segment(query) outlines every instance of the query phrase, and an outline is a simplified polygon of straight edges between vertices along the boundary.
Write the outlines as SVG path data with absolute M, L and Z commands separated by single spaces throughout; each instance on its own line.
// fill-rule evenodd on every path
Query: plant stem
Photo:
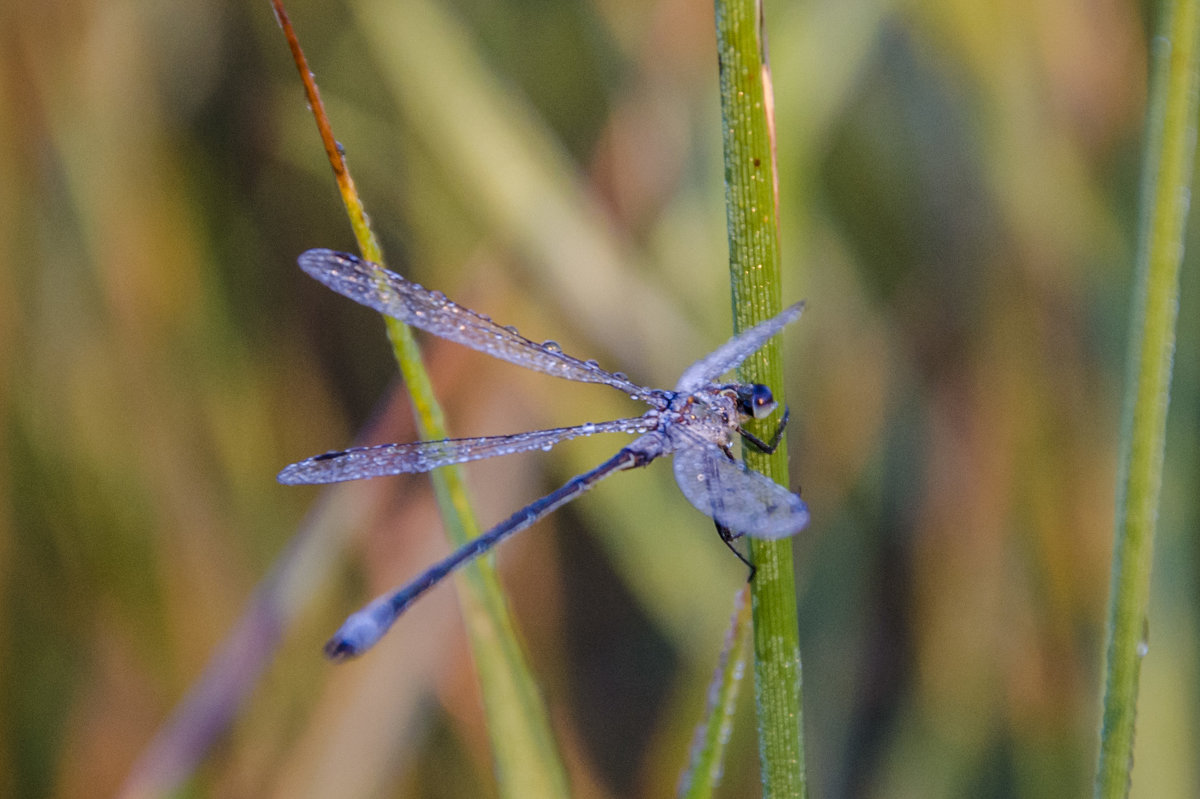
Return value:
M 1178 302 L 1179 275 L 1196 139 L 1198 68 L 1197 45 L 1197 0 L 1168 0 L 1163 6 L 1162 34 L 1154 40 L 1143 169 L 1142 203 L 1127 380 L 1122 425 L 1115 540 L 1111 582 L 1104 710 L 1094 795 L 1108 799 L 1125 796 L 1130 788 L 1136 707 L 1141 660 L 1145 653 L 1153 544 L 1160 490 Z
M 735 330 L 740 331 L 777 313 L 781 308 L 773 102 L 761 4 L 752 0 L 715 0 L 719 59 L 731 283 Z M 751 553 L 758 570 L 752 585 L 756 691 L 764 797 L 801 797 L 806 794 L 801 711 L 801 668 L 791 540 L 751 541 Z M 739 372 L 739 380 L 769 385 L 783 405 L 779 344 L 775 339 L 744 363 Z M 747 452 L 747 462 L 754 468 L 787 485 L 786 447 L 781 447 L 771 456 Z
M 746 655 L 747 628 L 751 621 L 748 586 L 744 586 L 735 597 L 733 614 L 722 651 L 709 690 L 705 717 L 699 726 L 693 741 L 690 762 L 681 779 L 677 794 L 680 799 L 709 799 L 719 785 L 724 772 L 724 756 L 740 690 Z
M 551 732 L 546 710 L 519 643 L 494 567 L 482 557 L 461 570 L 456 580 L 483 697 L 500 796 L 512 798 L 568 796 L 567 778 Z M 318 89 L 281 0 L 272 0 L 277 19 L 287 38 L 361 252 L 369 260 L 382 264 L 382 253 L 352 179 L 345 157 L 336 141 Z M 387 332 L 411 398 L 421 439 L 447 438 L 443 413 L 436 399 L 411 330 L 399 321 L 385 316 Z M 449 540 L 457 546 L 478 535 L 480 531 L 468 499 L 462 471 L 458 465 L 439 468 L 430 474 Z

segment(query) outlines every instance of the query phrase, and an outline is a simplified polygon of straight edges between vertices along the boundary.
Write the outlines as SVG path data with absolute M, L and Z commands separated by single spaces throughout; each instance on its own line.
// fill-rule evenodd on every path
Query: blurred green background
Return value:
M 391 478 L 324 491 L 275 484 L 284 463 L 356 441 L 408 440 L 415 434 L 378 319 L 300 274 L 294 257 L 308 247 L 354 244 L 282 35 L 267 3 L 52 2 L 0 4 L 0 773 L 0 796 L 150 796 L 174 786 L 186 796 L 493 796 L 490 756 L 454 591 L 426 596 L 368 658 L 334 668 L 319 655 L 325 637 L 368 597 L 411 576 L 446 550 L 427 478 Z M 1089 793 L 1098 724 L 1104 620 L 1151 8 L 1123 2 L 811 1 L 766 4 L 777 106 L 786 302 L 806 297 L 809 310 L 785 335 L 792 473 L 814 515 L 797 542 L 810 794 L 820 797 L 1062 797 Z M 393 268 L 527 333 L 661 387 L 731 332 L 712 7 L 702 2 L 303 1 L 288 6 Z M 502 548 L 500 567 L 578 797 L 665 796 L 674 790 L 743 571 L 659 466 L 619 477 Z M 1133 796 L 1200 796 L 1197 590 L 1197 282 L 1186 265 L 1154 594 L 1142 683 Z M 437 340 L 422 341 L 455 435 L 502 433 L 641 413 L 623 396 L 526 372 Z M 468 468 L 479 517 L 489 525 L 619 447 L 620 439 L 595 439 Z M 730 748 L 723 796 L 759 793 L 750 686 Z

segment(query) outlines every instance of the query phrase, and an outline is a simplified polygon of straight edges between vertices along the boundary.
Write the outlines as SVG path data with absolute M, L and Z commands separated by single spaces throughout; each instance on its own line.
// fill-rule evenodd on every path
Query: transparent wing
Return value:
M 767 340 L 800 315 L 804 307 L 804 302 L 798 302 L 784 310 L 776 316 L 742 332 L 711 353 L 689 367 L 681 376 L 674 390 L 679 393 L 689 394 L 710 383 L 731 370 L 764 345 Z
M 775 539 L 794 535 L 806 526 L 809 516 L 807 507 L 800 497 L 762 475 L 749 470 L 740 462 L 730 459 L 714 444 L 697 442 L 695 446 L 677 450 L 674 455 L 674 472 L 681 491 L 694 506 L 734 532 L 762 539 Z
M 490 318 L 454 303 L 439 292 L 428 290 L 378 265 L 349 254 L 314 248 L 304 253 L 297 259 L 305 272 L 331 289 L 353 300 L 410 325 L 500 359 L 534 370 L 575 381 L 605 384 L 659 406 L 666 404 L 657 400 L 662 394 L 637 385 L 620 375 L 609 372 L 590 361 L 583 361 L 562 352 L 554 342 L 536 343 L 518 334 L 514 329 L 496 324 Z
M 534 431 L 512 435 L 438 440 L 354 448 L 318 455 L 287 466 L 276 476 L 279 482 L 285 484 L 321 484 L 407 473 L 422 473 L 443 466 L 538 449 L 547 450 L 560 442 L 597 433 L 618 432 L 636 434 L 645 432 L 651 424 L 644 416 L 570 427 Z

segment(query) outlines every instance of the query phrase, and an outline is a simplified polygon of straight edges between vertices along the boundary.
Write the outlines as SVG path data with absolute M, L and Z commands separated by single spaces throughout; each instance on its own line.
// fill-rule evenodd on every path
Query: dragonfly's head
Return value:
M 767 418 L 776 408 L 777 404 L 770 389 L 764 384 L 744 384 L 736 386 L 736 393 L 738 409 L 743 415 L 759 419 Z

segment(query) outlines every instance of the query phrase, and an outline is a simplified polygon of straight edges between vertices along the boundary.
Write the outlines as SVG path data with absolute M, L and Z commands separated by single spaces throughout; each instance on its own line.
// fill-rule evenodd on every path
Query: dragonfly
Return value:
M 358 656 L 372 647 L 411 604 L 455 570 L 617 472 L 642 467 L 663 456 L 673 455 L 675 479 L 687 501 L 714 520 L 721 539 L 750 569 L 751 580 L 755 569 L 732 543 L 741 536 L 770 540 L 793 536 L 809 523 L 809 510 L 799 495 L 750 469 L 732 453 L 735 439 L 768 454 L 778 447 L 789 416 L 786 408 L 769 442 L 756 437 L 742 425 L 751 419 L 768 419 L 779 406 L 769 387 L 762 385 L 718 382 L 803 312 L 803 301 L 790 306 L 774 317 L 745 330 L 685 370 L 672 391 L 639 386 L 622 373 L 603 370 L 595 360 L 581 360 L 564 352 L 555 341 L 535 342 L 477 312 L 452 302 L 441 292 L 429 290 L 368 260 L 326 249 L 312 249 L 299 256 L 299 265 L 307 274 L 343 296 L 426 332 L 528 369 L 579 382 L 605 384 L 651 406 L 642 416 L 513 434 L 358 447 L 319 454 L 285 467 L 276 478 L 283 484 L 322 484 L 399 474 L 424 473 L 443 466 L 533 450 L 547 451 L 560 442 L 601 433 L 623 433 L 638 436 L 609 459 L 574 478 L 465 544 L 403 586 L 376 599 L 348 618 L 325 646 L 325 654 L 334 661 Z

